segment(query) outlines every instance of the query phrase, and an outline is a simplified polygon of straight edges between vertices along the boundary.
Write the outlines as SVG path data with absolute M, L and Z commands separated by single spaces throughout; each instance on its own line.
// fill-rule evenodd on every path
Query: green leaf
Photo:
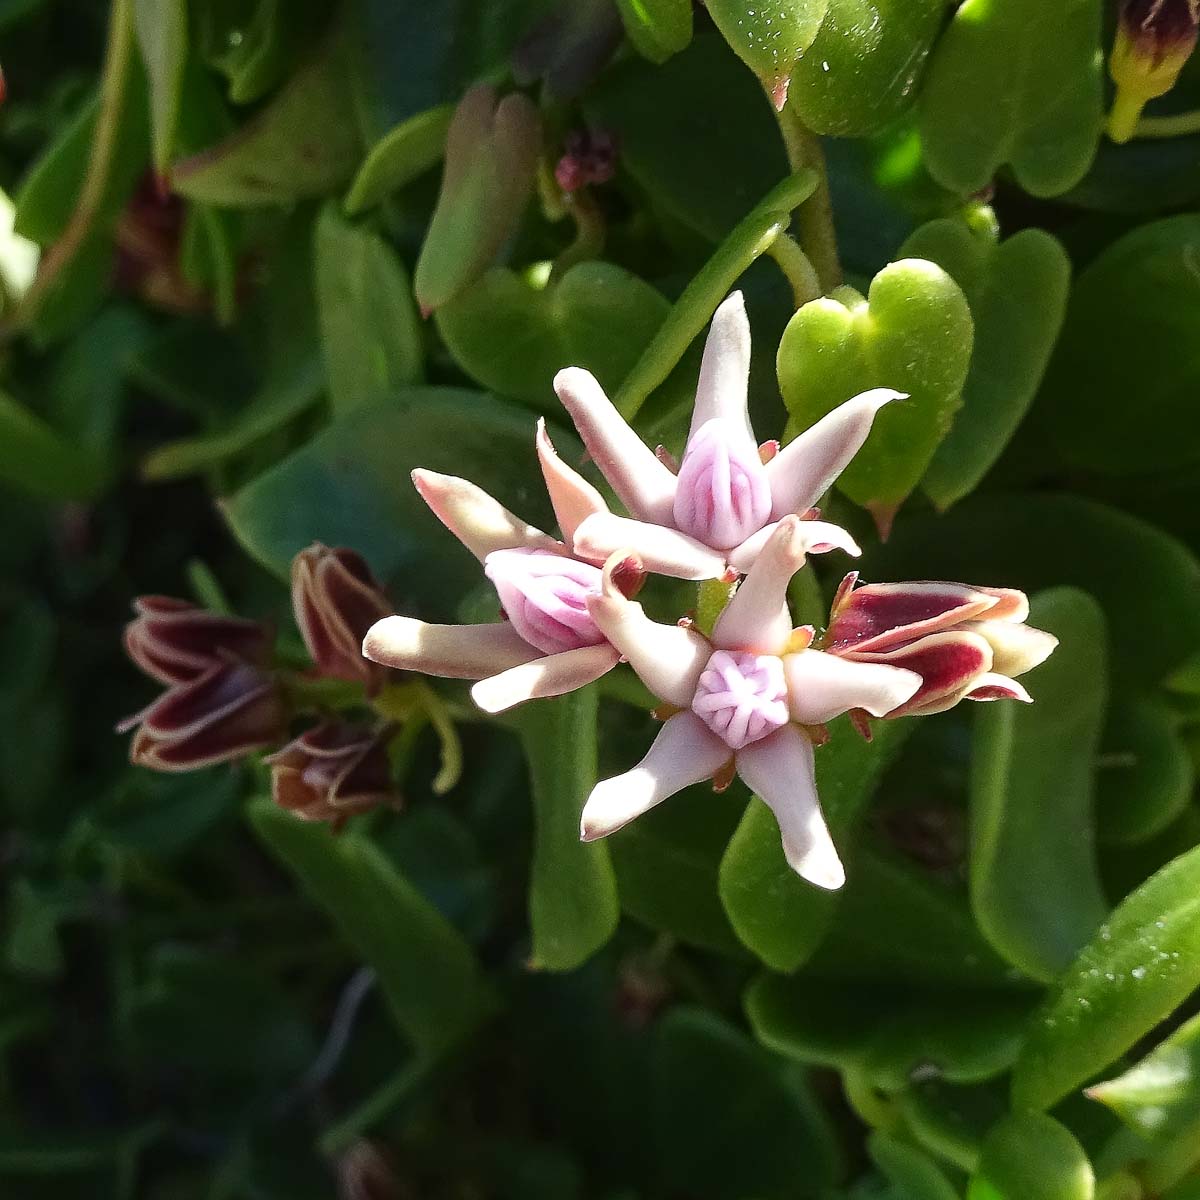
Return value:
M 107 467 L 101 459 L 80 447 L 70 444 L 38 417 L 9 396 L 0 392 L 0 482 L 20 489 L 38 497 L 53 499 L 89 499 L 101 491 L 108 479 Z
M 905 992 L 892 989 L 838 987 L 801 974 L 791 977 L 762 974 L 747 989 L 744 1008 L 756 1037 L 773 1050 L 808 1064 L 861 1071 L 874 1085 L 889 1091 L 905 1088 L 914 1069 L 935 1070 L 949 1082 L 977 1082 L 997 1076 L 1009 1068 L 1017 1057 L 1032 1001 L 1024 997 L 975 991 L 955 994 L 946 990 Z
M 1095 1176 L 1087 1155 L 1071 1132 L 1053 1118 L 1037 1113 L 1016 1113 L 997 1124 L 984 1143 L 979 1166 L 968 1186 L 967 1200 L 1091 1200 L 1095 1192 Z
M 1195 768 L 1186 743 L 1180 732 L 1180 717 L 1161 699 L 1124 693 L 1112 699 L 1097 777 L 1098 834 L 1104 844 L 1126 844 L 1143 842 L 1165 831 L 1187 808 L 1195 788 Z
M 976 488 L 1002 452 L 1033 401 L 1064 319 L 1071 266 L 1058 240 L 1040 229 L 1025 229 L 1000 243 L 996 226 L 986 218 L 967 221 L 948 218 L 927 222 L 906 239 L 901 254 L 935 262 L 953 278 L 966 295 L 974 327 L 974 347 L 963 391 L 963 405 L 922 479 L 922 488 L 941 510 L 948 507 Z
M 869 580 L 924 578 L 1004 581 L 1005 585 L 1031 591 L 1068 584 L 1089 592 L 1108 614 L 1120 614 L 1120 627 L 1113 627 L 1109 658 L 1115 689 L 1138 684 L 1153 686 L 1200 647 L 1200 609 L 1194 599 L 1200 592 L 1200 564 L 1181 543 L 1141 520 L 1081 497 L 1062 494 L 999 494 L 970 497 L 946 515 L 914 517 L 898 526 L 888 543 L 870 548 L 862 559 L 862 576 Z M 1156 630 L 1155 637 L 1129 638 L 1125 630 Z
M 1200 1119 L 1200 1017 L 1194 1017 L 1174 1032 L 1140 1061 L 1116 1078 L 1095 1085 L 1088 1089 L 1087 1096 L 1108 1106 L 1135 1132 L 1147 1139 L 1158 1140 L 1174 1138 L 1193 1128 Z
M 154 166 L 159 173 L 165 172 L 174 154 L 188 47 L 188 17 L 186 0 L 134 0 L 134 16 L 136 35 L 149 83 L 149 99 Z
M 1132 893 L 1116 909 L 1064 975 L 1033 1024 L 1013 1077 L 1013 1095 L 1016 1106 L 1045 1109 L 1105 1068 L 1166 1017 L 1200 984 L 1200 849 L 1194 849 L 1171 862 Z
M 782 395 L 791 417 L 788 436 L 795 436 L 852 396 L 876 387 L 890 388 L 909 395 L 879 411 L 867 441 L 837 482 L 844 494 L 871 510 L 882 530 L 887 529 L 896 510 L 919 482 L 960 405 L 972 347 L 972 318 L 966 299 L 956 282 L 938 265 L 918 259 L 907 259 L 890 264 L 874 277 L 866 299 L 850 289 L 841 290 L 842 298 L 824 297 L 804 305 L 789 321 L 778 349 L 777 368 Z
M 1072 187 L 1085 175 L 1095 153 L 1102 122 L 1101 0 L 965 0 L 934 51 L 921 96 L 921 130 L 923 154 L 930 173 L 944 186 L 964 195 L 985 190 L 1003 165 L 1010 164 L 1020 186 L 1035 196 L 1054 196 Z
M 572 267 L 561 279 L 539 289 L 508 269 L 494 268 L 436 312 L 437 329 L 457 362 L 473 379 L 497 393 L 519 399 L 538 409 L 558 410 L 551 383 L 557 371 L 568 365 L 586 367 L 612 393 L 625 379 L 670 312 L 669 304 L 655 288 L 617 265 L 601 262 L 585 262 Z
M 649 194 L 654 204 L 710 241 L 721 241 L 788 170 L 781 139 L 758 87 L 716 34 L 699 34 L 686 49 L 659 68 L 635 59 L 613 68 L 588 94 L 583 103 L 590 124 L 611 132 L 619 140 L 622 165 Z
M 301 887 L 327 914 L 347 944 L 374 970 L 398 1026 L 412 1041 L 418 1053 L 425 1057 L 438 1055 L 473 1031 L 489 1012 L 493 999 L 470 947 L 453 928 L 401 875 L 384 854 L 366 838 L 352 832 L 334 836 L 326 827 L 303 822 L 263 798 L 248 811 L 253 828 L 268 849 L 295 875 Z
M 945 6 L 943 0 L 829 0 L 828 11 L 811 47 L 800 57 L 792 76 L 787 100 L 809 129 L 819 134 L 860 137 L 887 127 L 913 103 L 930 49 L 941 27 Z
M 674 1192 L 716 1200 L 739 1200 L 750 1195 L 768 1200 L 821 1195 L 838 1173 L 838 1152 L 833 1134 L 800 1069 L 777 1061 L 716 1015 L 699 1009 L 675 1008 L 659 1024 L 653 1062 L 655 1116 L 661 1171 Z
M 379 235 L 346 222 L 333 204 L 326 205 L 317 221 L 315 239 L 316 301 L 329 394 L 334 413 L 345 413 L 421 379 L 423 353 L 420 328 L 407 271 L 391 246 Z
M 597 778 L 596 724 L 599 689 L 590 686 L 564 697 L 528 704 L 513 716 L 529 763 L 535 819 L 535 838 L 529 896 L 533 967 L 564 972 L 580 966 L 611 938 L 620 916 L 616 882 L 605 844 L 580 842 L 580 814 Z
M 958 1193 L 937 1164 L 921 1150 L 885 1133 L 875 1132 L 867 1140 L 867 1150 L 872 1160 L 884 1175 L 899 1188 L 905 1200 L 959 1200 Z
M 1161 473 L 1172 468 L 1194 465 L 1200 458 L 1200 428 L 1194 420 L 1194 398 L 1200 383 L 1200 360 L 1186 352 L 1200 333 L 1194 302 L 1196 281 L 1192 259 L 1200 234 L 1200 215 L 1186 214 L 1145 224 L 1112 244 L 1081 273 L 1073 289 L 1062 335 L 1042 389 L 1047 401 L 1035 412 L 1039 432 L 1048 437 L 1065 463 L 1110 475 Z
M 481 393 L 447 388 L 409 388 L 384 404 L 354 411 L 225 502 L 222 510 L 238 538 L 253 556 L 286 579 L 293 555 L 315 540 L 355 548 L 368 558 L 379 578 L 397 583 L 396 598 L 419 598 L 428 605 L 428 615 L 452 618 L 459 596 L 480 583 L 479 563 L 448 535 L 414 490 L 408 475 L 416 467 L 469 477 L 522 517 L 545 528 L 552 518 L 541 483 L 531 486 L 536 475 L 529 412 Z M 571 436 L 555 429 L 552 436 L 564 455 L 583 453 Z
M 691 0 L 617 0 L 617 5 L 629 40 L 644 57 L 657 64 L 661 64 L 688 45 L 693 35 L 693 17 Z
M 325 40 L 321 52 L 292 77 L 261 111 L 239 130 L 216 145 L 175 164 L 172 186 L 183 196 L 215 205 L 236 208 L 290 204 L 304 197 L 324 194 L 338 187 L 350 176 L 358 162 L 360 149 L 346 69 L 343 39 L 332 35 Z
M 829 0 L 709 0 L 706 6 L 712 19 L 736 53 L 759 78 L 778 108 L 782 107 L 793 71 L 803 55 L 813 44 L 826 14 Z
M 380 202 L 433 167 L 443 156 L 447 133 L 454 111 L 454 104 L 443 104 L 420 113 L 398 124 L 372 146 L 349 188 L 344 204 L 347 215 L 357 215 Z
M 810 958 L 829 931 L 838 903 L 837 895 L 816 889 L 798 877 L 786 862 L 774 816 L 762 801 L 752 798 L 720 864 L 719 895 L 738 938 L 772 969 L 789 973 Z M 883 722 L 876 727 L 874 741 L 866 744 L 845 720 L 831 725 L 831 740 L 816 753 L 817 784 L 827 822 L 842 851 L 887 766 L 911 730 L 909 721 Z
M 970 885 L 972 907 L 983 934 L 1006 959 L 1036 980 L 1054 980 L 1092 935 L 1109 909 L 1099 878 L 1095 844 L 1094 776 L 1107 695 L 1106 630 L 1103 613 L 1089 595 L 1072 589 L 1056 589 L 1035 596 L 1028 623 L 1058 636 L 1060 645 L 1050 657 L 1022 680 L 1035 700 L 1032 705 L 1003 702 L 980 707 L 973 736 L 970 788 L 971 818 Z

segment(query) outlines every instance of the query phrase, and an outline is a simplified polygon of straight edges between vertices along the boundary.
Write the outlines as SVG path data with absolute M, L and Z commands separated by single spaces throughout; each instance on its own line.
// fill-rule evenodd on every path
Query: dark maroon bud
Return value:
M 126 653 L 143 672 L 160 683 L 174 685 L 195 680 L 217 664 L 237 661 L 254 665 L 266 664 L 271 650 L 272 634 L 268 626 L 256 621 L 209 612 L 182 600 L 164 596 L 141 596 L 133 602 L 137 617 L 126 627 L 123 637 Z
M 339 721 L 327 721 L 307 731 L 267 759 L 272 768 L 272 795 L 277 805 L 308 821 L 328 821 L 336 830 L 352 815 L 383 806 L 399 807 L 400 799 L 393 785 L 386 745 L 388 730 L 375 730 Z
M 1132 137 L 1144 106 L 1149 101 L 1165 94 L 1174 86 L 1184 65 L 1195 48 L 1200 27 L 1200 0 L 1123 0 L 1116 35 L 1109 61 L 1110 74 L 1117 88 L 1107 127 L 1110 138 L 1120 144 Z
M 338 1186 L 338 1200 L 401 1200 L 402 1193 L 390 1160 L 376 1145 L 364 1139 L 356 1142 L 343 1154 L 337 1166 Z

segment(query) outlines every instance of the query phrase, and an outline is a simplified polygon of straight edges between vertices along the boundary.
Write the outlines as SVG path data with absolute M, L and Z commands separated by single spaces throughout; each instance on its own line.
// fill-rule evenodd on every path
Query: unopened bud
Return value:
M 505 613 L 517 634 L 525 641 L 549 654 L 600 644 L 605 640 L 588 611 L 587 596 L 600 593 L 602 573 L 597 567 L 566 556 L 542 550 L 517 548 L 492 552 L 485 560 L 485 573 L 495 586 Z
M 1123 0 L 1116 37 L 1109 62 L 1109 70 L 1117 90 L 1108 124 L 1108 134 L 1113 141 L 1123 143 L 1132 137 L 1143 107 L 1150 100 L 1165 94 L 1174 86 L 1184 65 L 1195 47 L 1200 26 L 1200 0 Z

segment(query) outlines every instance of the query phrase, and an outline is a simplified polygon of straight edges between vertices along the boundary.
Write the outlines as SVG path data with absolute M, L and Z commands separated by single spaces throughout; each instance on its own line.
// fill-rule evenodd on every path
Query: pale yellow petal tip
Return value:
M 836 891 L 841 889 L 846 881 L 845 869 L 836 854 L 820 860 L 811 852 L 807 855 L 789 859 L 789 864 L 795 872 L 808 882 L 826 891 Z

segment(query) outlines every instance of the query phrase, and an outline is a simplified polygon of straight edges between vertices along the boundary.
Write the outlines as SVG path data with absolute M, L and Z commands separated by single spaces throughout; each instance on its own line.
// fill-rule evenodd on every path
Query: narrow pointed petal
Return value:
M 687 786 L 711 777 L 732 757 L 729 748 L 707 729 L 700 719 L 689 711 L 672 716 L 664 725 L 642 761 L 630 771 L 597 784 L 586 803 L 581 820 L 581 841 L 592 841 L 609 835 Z
M 599 513 L 586 518 L 575 531 L 572 548 L 576 556 L 592 561 L 602 561 L 615 552 L 626 549 L 635 553 L 642 561 L 648 572 L 689 580 L 701 580 L 721 577 L 728 569 L 724 555 L 669 527 L 617 516 L 610 513 Z
M 715 624 L 712 637 L 713 646 L 723 649 L 735 649 L 770 655 L 782 654 L 790 639 L 793 625 L 787 604 L 787 588 L 792 577 L 805 561 L 804 543 L 799 518 L 789 517 L 779 522 L 754 564 Z
M 477 625 L 436 625 L 401 616 L 391 616 L 378 622 L 368 631 L 363 644 L 363 653 L 368 659 L 389 667 L 449 678 L 481 679 L 541 657 L 542 652 L 522 640 L 507 622 Z
M 903 393 L 882 388 L 871 390 L 845 402 L 788 444 L 766 465 L 773 499 L 772 515 L 777 518 L 792 513 L 801 513 L 810 508 L 832 484 L 862 446 L 870 432 L 876 413 L 889 402 L 905 398 Z
M 751 335 L 742 292 L 734 291 L 723 301 L 714 314 L 705 344 L 688 443 L 708 420 L 719 418 L 728 420 L 753 440 L 747 409 L 751 346 Z
M 798 537 L 802 539 L 805 554 L 826 552 L 837 549 L 857 557 L 861 554 L 861 549 L 849 532 L 834 524 L 818 521 L 801 521 Z M 728 556 L 730 565 L 740 572 L 747 573 L 780 522 L 776 522 L 766 526 L 735 549 Z
M 883 651 L 853 651 L 853 658 L 859 662 L 883 664 L 916 672 L 922 679 L 921 687 L 909 700 L 888 714 L 892 717 L 914 714 L 927 715 L 950 707 L 970 691 L 980 677 L 991 671 L 993 663 L 992 650 L 987 641 L 977 634 L 963 630 L 952 630 L 932 634 L 900 647 Z
M 603 593 L 588 598 L 589 611 L 597 626 L 651 691 L 663 701 L 684 707 L 691 704 L 700 675 L 713 651 L 708 640 L 695 631 L 675 625 L 663 625 L 649 619 L 640 604 L 625 597 L 613 580 L 613 574 L 622 564 L 619 555 L 614 555 L 605 566 Z
M 608 507 L 598 490 L 562 459 L 556 451 L 546 430 L 545 419 L 539 418 L 537 425 L 536 445 L 539 461 L 547 489 L 564 542 L 570 546 L 578 527 L 587 517 L 597 513 L 608 513 Z
M 619 652 L 607 643 L 549 655 L 510 669 L 475 684 L 471 691 L 472 698 L 480 709 L 489 713 L 499 713 L 531 699 L 562 695 L 587 685 L 600 677 L 616 665 L 620 657 Z
M 991 701 L 1009 699 L 1016 700 L 1026 703 L 1033 703 L 1033 698 L 1019 682 L 999 673 L 989 672 L 977 679 L 972 688 L 966 695 L 967 699 L 975 701 Z
M 994 607 L 988 611 L 988 619 L 1018 622 L 1024 622 L 1029 617 L 1029 602 L 1026 593 L 1016 589 L 981 587 L 976 589 L 994 597 L 997 601 Z
M 1052 634 L 1015 621 L 993 620 L 989 611 L 987 620 L 965 623 L 964 628 L 981 636 L 987 640 L 993 651 L 993 669 L 999 674 L 1010 677 L 1021 675 L 1044 662 L 1058 645 L 1058 639 Z
M 847 711 L 860 708 L 877 717 L 887 715 L 911 699 L 922 686 L 922 677 L 913 671 L 883 664 L 854 662 L 825 652 L 810 649 L 784 656 L 784 668 L 788 684 L 790 713 L 794 721 L 808 725 L 822 724 Z
M 559 372 L 554 381 L 555 392 L 570 415 L 593 460 L 627 509 L 638 519 L 663 524 L 670 523 L 676 479 L 620 415 L 590 372 L 572 367 Z
M 779 825 L 786 861 L 801 877 L 821 888 L 834 891 L 844 885 L 845 873 L 821 811 L 816 789 L 813 744 L 796 728 L 788 726 L 739 752 L 736 761 L 738 774 L 773 812 Z
M 826 645 L 832 652 L 880 650 L 984 616 L 989 620 L 998 601 L 996 596 L 982 589 L 951 582 L 920 581 L 891 584 L 870 584 L 849 592 L 834 610 L 826 638 Z
M 418 468 L 411 473 L 414 486 L 438 519 L 481 561 L 492 551 L 514 548 L 532 548 L 562 552 L 563 547 L 553 538 L 518 518 L 482 489 L 467 480 Z

